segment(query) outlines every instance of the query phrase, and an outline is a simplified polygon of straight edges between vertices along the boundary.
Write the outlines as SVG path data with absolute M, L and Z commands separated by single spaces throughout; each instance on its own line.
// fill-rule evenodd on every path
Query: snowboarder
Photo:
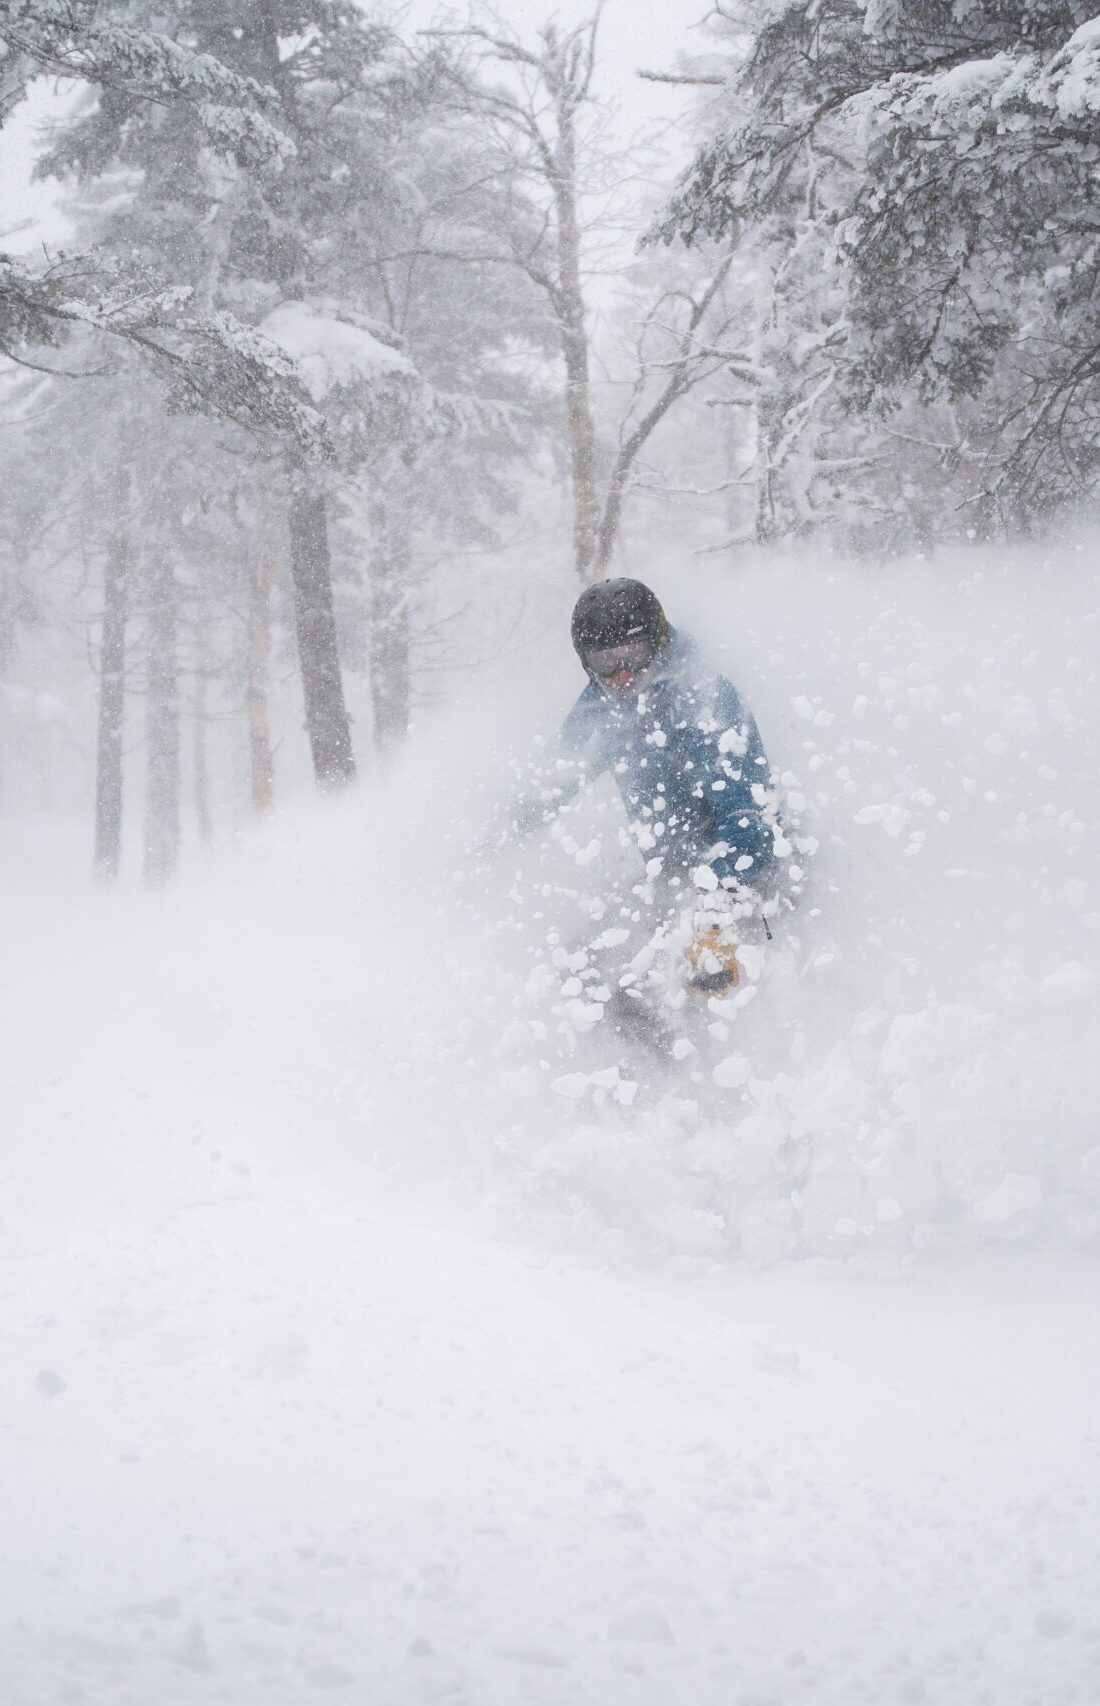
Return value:
M 590 681 L 565 720 L 558 747 L 537 793 L 524 799 L 511 827 L 522 834 L 548 822 L 592 780 L 609 770 L 615 779 L 645 866 L 645 877 L 620 912 L 632 923 L 631 943 L 667 929 L 672 918 L 692 909 L 693 934 L 686 952 L 686 987 L 705 994 L 723 994 L 738 984 L 737 940 L 749 919 L 766 920 L 777 909 L 780 871 L 776 852 L 787 852 L 772 793 L 769 767 L 755 720 L 730 680 L 705 667 L 694 639 L 670 626 L 656 594 L 638 580 L 619 578 L 592 585 L 578 599 L 572 617 L 572 641 Z M 636 965 L 619 976 L 613 1012 L 630 1011 L 624 996 L 642 994 Z

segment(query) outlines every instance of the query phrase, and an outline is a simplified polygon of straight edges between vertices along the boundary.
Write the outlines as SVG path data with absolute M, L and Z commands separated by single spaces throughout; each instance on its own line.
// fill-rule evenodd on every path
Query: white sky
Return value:
M 628 135 L 640 125 L 679 115 L 691 93 L 641 81 L 636 75 L 637 69 L 674 70 L 678 53 L 706 51 L 707 35 L 698 25 L 712 8 L 710 0 L 607 0 L 601 21 L 598 89 L 614 101 L 620 111 L 624 134 Z M 494 11 L 520 34 L 533 33 L 550 18 L 569 28 L 592 16 L 594 0 L 499 0 Z M 404 14 L 412 27 L 421 27 L 442 10 L 439 0 L 412 0 Z
M 636 77 L 637 69 L 674 69 L 678 53 L 706 51 L 707 38 L 699 23 L 709 9 L 709 0 L 607 0 L 602 23 L 598 89 L 617 108 L 623 140 L 637 131 L 674 121 L 690 107 L 691 92 L 645 82 Z M 43 243 L 63 242 L 67 228 L 51 186 L 31 184 L 30 170 L 40 126 L 64 102 L 42 81 L 16 110 L 0 135 L 0 242 L 9 252 L 26 253 Z M 552 17 L 568 28 L 591 15 L 591 0 L 501 0 L 497 14 L 521 34 L 533 30 Z M 409 29 L 428 25 L 441 10 L 438 0 L 413 0 L 400 11 Z M 685 159 L 685 143 L 670 132 L 666 139 L 671 171 Z M 14 229 L 29 221 L 25 230 Z

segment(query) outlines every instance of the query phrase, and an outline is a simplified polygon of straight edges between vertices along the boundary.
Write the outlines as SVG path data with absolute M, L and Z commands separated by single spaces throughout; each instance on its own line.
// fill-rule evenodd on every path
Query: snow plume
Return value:
M 51 1194 L 82 1209 L 176 1189 L 199 1163 L 241 1181 L 293 1154 L 312 1170 L 369 1162 L 390 1176 L 600 1261 L 769 1262 L 800 1254 L 897 1262 L 922 1251 L 1009 1239 L 1089 1240 L 1100 1230 L 1100 1068 L 1092 1041 L 1100 1003 L 1095 641 L 1100 595 L 1091 547 L 1065 547 L 1043 560 L 985 555 L 878 568 L 767 561 L 729 576 L 652 576 L 675 621 L 706 636 L 754 709 L 806 849 L 807 890 L 796 911 L 776 920 L 774 942 L 744 948 L 742 988 L 698 1011 L 664 1083 L 624 1052 L 602 1015 L 585 956 L 615 922 L 601 913 L 608 890 L 637 880 L 617 797 L 606 782 L 525 843 L 493 846 L 500 809 L 581 684 L 568 641 L 568 587 L 553 631 L 468 681 L 464 697 L 422 726 L 399 770 L 334 806 L 297 808 L 159 901 L 61 900 L 49 865 L 41 893 L 16 869 L 12 953 L 26 970 L 5 1025 L 14 1048 L 49 1083 L 54 1042 L 80 1036 L 87 1047 L 50 1097 L 67 1099 L 83 1135 L 63 1162 L 36 1148 L 15 1162 L 14 1201 L 35 1198 L 34 1168 L 50 1171 Z
M 746 984 L 732 1001 L 713 1001 L 705 1039 L 670 1087 L 639 1091 L 577 974 L 578 911 L 599 920 L 599 896 L 614 880 L 621 808 L 610 793 L 475 878 L 483 942 L 464 972 L 450 1083 L 474 1119 L 438 1120 L 445 1152 L 564 1240 L 601 1253 L 767 1261 L 792 1254 L 894 1256 L 993 1238 L 1091 1238 L 1100 1230 L 1099 1070 L 1089 1040 L 1097 1020 L 1100 905 L 1095 872 L 1097 683 L 1091 636 L 1100 617 L 1100 586 L 1085 547 L 1038 562 L 972 557 L 890 570 L 772 564 L 666 592 L 688 627 L 728 637 L 725 667 L 749 697 L 814 857 L 808 895 L 765 950 L 746 950 Z

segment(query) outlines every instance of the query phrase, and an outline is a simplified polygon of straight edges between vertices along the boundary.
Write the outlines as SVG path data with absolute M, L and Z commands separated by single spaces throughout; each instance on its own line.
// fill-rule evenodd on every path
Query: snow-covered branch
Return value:
M 122 89 L 138 99 L 159 104 L 188 102 L 208 143 L 246 167 L 294 156 L 295 144 L 277 122 L 278 96 L 253 78 L 240 76 L 209 54 L 196 51 L 157 31 L 132 29 L 111 16 L 92 0 L 7 0 L 0 14 L 0 44 L 27 64 L 29 74 L 39 70 Z

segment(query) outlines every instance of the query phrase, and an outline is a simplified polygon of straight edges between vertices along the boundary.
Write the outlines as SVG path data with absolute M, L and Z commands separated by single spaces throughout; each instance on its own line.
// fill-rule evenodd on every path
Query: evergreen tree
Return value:
M 948 431 L 927 429 L 910 412 L 902 428 L 965 473 L 976 520 L 1016 521 L 1090 489 L 1100 469 L 1100 327 L 1094 295 L 1096 225 L 1093 156 L 1100 91 L 1100 38 L 1089 7 L 1048 0 L 1003 0 L 991 7 L 946 0 L 787 0 L 762 15 L 740 8 L 741 44 L 729 73 L 730 122 L 702 149 L 658 227 L 661 236 L 695 241 L 758 227 L 777 214 L 812 150 L 851 161 L 852 177 L 840 203 L 822 211 L 831 263 L 841 284 L 842 390 L 849 409 L 893 413 L 934 404 L 954 411 Z
M 1095 303 L 1094 127 L 1100 102 L 1100 39 L 1089 7 L 1045 0 L 1005 0 L 982 6 L 950 0 L 787 0 L 762 15 L 743 7 L 735 12 L 739 44 L 728 82 L 728 122 L 700 153 L 658 226 L 658 234 L 691 242 L 760 229 L 777 216 L 813 154 L 850 163 L 840 199 L 819 209 L 827 258 L 842 291 L 835 318 L 842 395 L 849 409 L 903 415 L 903 438 L 934 453 L 962 485 L 978 519 L 1018 520 L 1089 489 L 1100 469 L 1100 320 Z M 930 426 L 912 411 L 936 404 L 941 417 Z
M 75 172 L 84 180 L 124 166 L 141 171 L 140 184 L 128 207 L 109 221 L 104 240 L 181 279 L 215 318 L 230 310 L 253 321 L 282 302 L 311 296 L 325 284 L 327 185 L 338 171 L 341 118 L 330 124 L 330 109 L 342 99 L 357 101 L 357 122 L 364 123 L 363 99 L 383 111 L 402 75 L 384 63 L 393 38 L 367 24 L 355 8 L 320 1 L 302 6 L 246 0 L 229 6 L 198 1 L 177 7 L 179 32 L 192 52 L 228 54 L 234 75 L 276 87 L 295 148 L 266 171 L 248 177 L 213 153 L 179 107 L 139 104 L 127 90 L 101 101 L 67 130 L 41 165 L 43 170 Z M 356 773 L 333 616 L 326 494 L 323 475 L 299 446 L 283 463 L 282 477 L 288 489 L 288 538 L 307 726 L 318 781 L 323 787 L 345 784 Z M 124 11 L 131 28 L 147 27 L 156 11 L 146 0 L 130 0 Z M 255 329 L 250 334 L 259 348 L 273 346 Z M 293 355 L 282 353 L 293 372 Z
M 226 312 L 195 314 L 186 287 L 115 256 L 62 256 L 38 269 L 0 253 L 0 354 L 34 368 L 25 351 L 31 346 L 60 346 L 77 330 L 94 330 L 106 345 L 119 344 L 149 361 L 168 385 L 168 406 L 175 410 L 206 412 L 291 434 L 308 454 L 324 447 L 323 431 L 315 413 L 303 404 L 293 373 L 277 353 Z M 23 96 L 29 81 L 42 70 L 101 86 L 97 111 L 106 127 L 139 109 L 170 112 L 190 143 L 247 168 L 292 156 L 295 145 L 276 121 L 278 104 L 274 90 L 157 29 L 135 27 L 124 2 L 106 8 L 89 0 L 10 0 L 0 15 L 0 125 Z
M 328 454 L 322 465 L 301 433 L 286 451 L 272 435 L 212 433 L 190 439 L 168 508 L 202 488 L 234 533 L 200 574 L 216 584 L 224 571 L 250 576 L 246 695 L 254 802 L 264 810 L 271 800 L 272 766 L 264 687 L 272 591 L 283 561 L 289 570 L 310 746 L 321 786 L 346 783 L 355 767 L 337 636 L 352 657 L 363 650 L 353 628 L 366 621 L 376 741 L 390 747 L 409 724 L 418 530 L 430 533 L 433 561 L 447 533 L 475 530 L 512 496 L 503 472 L 528 437 L 530 383 L 520 371 L 519 346 L 537 348 L 539 333 L 529 287 L 475 265 L 457 241 L 492 216 L 497 198 L 469 136 L 438 122 L 439 78 L 434 60 L 415 64 L 391 31 L 370 24 L 354 6 L 298 5 L 233 3 L 177 5 L 175 30 L 189 52 L 216 54 L 238 78 L 273 87 L 293 146 L 260 170 L 245 171 L 211 147 L 180 105 L 152 106 L 113 89 L 58 134 L 40 170 L 76 176 L 86 202 L 102 184 L 114 203 L 89 217 L 89 235 L 138 270 L 179 279 L 205 318 L 247 323 L 248 335 L 309 387 L 301 402 Z M 164 550 L 181 562 L 169 520 L 143 536 L 142 585 L 163 574 Z M 136 31 L 164 18 L 149 0 L 114 7 Z M 333 597 L 333 577 L 366 586 L 366 598 Z M 432 457 L 434 478 L 414 473 L 418 455 Z M 117 197 L 118 172 L 132 173 L 128 197 Z M 425 250 L 449 245 L 456 251 L 445 258 Z

